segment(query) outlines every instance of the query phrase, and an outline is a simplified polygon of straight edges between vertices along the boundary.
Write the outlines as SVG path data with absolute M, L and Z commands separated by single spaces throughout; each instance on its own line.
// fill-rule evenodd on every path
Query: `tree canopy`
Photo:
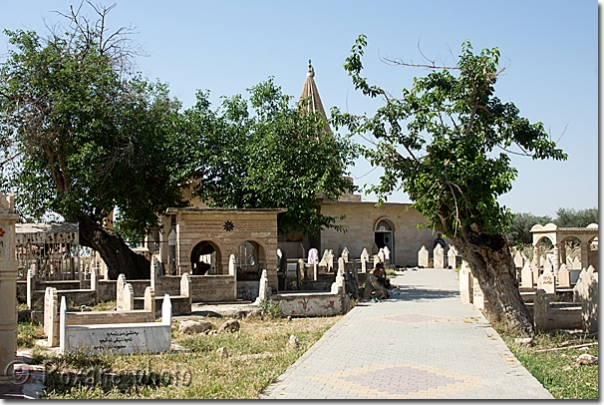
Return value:
M 104 20 L 109 9 L 94 8 L 100 19 L 92 24 L 72 9 L 69 28 L 59 26 L 44 39 L 32 31 L 5 31 L 12 47 L 0 67 L 0 123 L 3 187 L 14 192 L 19 213 L 27 220 L 39 220 L 51 211 L 68 220 L 80 223 L 81 243 L 100 252 L 115 278 L 119 270 L 130 277 L 148 275 L 148 267 L 129 251 L 119 236 L 101 228 L 102 220 L 117 206 L 125 229 L 141 235 L 157 224 L 157 214 L 169 206 L 183 205 L 179 190 L 181 167 L 177 157 L 181 134 L 177 130 L 179 103 L 169 97 L 167 85 L 151 83 L 138 75 L 132 75 L 123 69 L 128 52 L 119 38 L 104 31 Z M 135 261 L 142 266 L 137 274 Z
M 495 96 L 495 85 L 502 70 L 499 65 L 500 52 L 497 48 L 485 49 L 475 55 L 469 41 L 462 43 L 460 55 L 455 66 L 438 66 L 429 61 L 423 65 L 412 64 L 399 60 L 389 60 L 393 65 L 428 68 L 429 72 L 425 77 L 416 77 L 409 89 L 403 89 L 401 98 L 392 97 L 379 86 L 371 85 L 361 74 L 363 68 L 362 59 L 367 42 L 365 35 L 359 35 L 344 66 L 357 90 L 370 97 L 383 97 L 385 104 L 372 116 L 358 116 L 333 109 L 332 116 L 336 127 L 346 126 L 353 134 L 371 134 L 376 138 L 375 147 L 364 148 L 364 155 L 374 164 L 385 168 L 379 184 L 371 188 L 384 200 L 390 192 L 400 187 L 406 192 L 432 228 L 449 236 L 469 265 L 479 282 L 487 300 L 493 305 L 493 314 L 501 318 L 521 334 L 532 334 L 532 323 L 518 292 L 513 263 L 505 235 L 513 216 L 510 210 L 499 204 L 497 198 L 510 190 L 518 171 L 510 164 L 509 153 L 520 153 L 536 159 L 551 158 L 564 161 L 566 156 L 549 137 L 541 122 L 531 123 L 520 115 L 519 109 L 511 102 L 505 103 Z
M 354 186 L 351 180 L 343 176 L 357 154 L 356 149 L 350 138 L 342 137 L 325 130 L 325 123 L 318 113 L 310 113 L 292 102 L 293 97 L 283 94 L 280 87 L 276 86 L 273 79 L 269 79 L 249 89 L 249 101 L 240 95 L 224 98 L 219 108 L 213 110 L 208 99 L 209 92 L 197 92 L 197 104 L 184 112 L 187 127 L 185 131 L 198 144 L 193 147 L 196 162 L 203 162 L 202 178 L 196 194 L 212 205 L 228 208 L 287 208 L 288 212 L 278 215 L 278 227 L 281 232 L 301 232 L 305 235 L 316 235 L 322 228 L 331 227 L 338 228 L 335 218 L 321 214 L 319 196 L 335 200 L 347 190 L 352 190 Z

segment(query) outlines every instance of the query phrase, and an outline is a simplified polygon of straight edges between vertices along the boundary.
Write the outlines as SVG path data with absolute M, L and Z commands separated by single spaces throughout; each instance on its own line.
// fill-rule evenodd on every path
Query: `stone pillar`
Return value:
M 150 287 L 155 291 L 157 291 L 157 258 L 155 255 L 151 255 L 150 274 Z
M 589 243 L 585 242 L 584 242 L 582 243 L 581 244 L 581 267 L 584 268 L 588 268 L 591 263 L 589 263 Z
M 14 379 L 14 371 L 13 364 L 16 357 L 18 328 L 17 317 L 17 296 L 16 287 L 17 283 L 18 263 L 16 259 L 16 240 L 15 225 L 19 217 L 14 212 L 14 198 L 12 194 L 6 195 L 0 194 L 0 308 L 3 308 L 0 312 L 0 381 L 10 381 Z
M 554 245 L 553 252 L 553 264 L 552 262 L 553 269 L 553 273 L 556 275 L 560 267 L 560 263 L 564 263 L 564 261 L 560 262 L 560 243 L 558 243 Z
M 237 301 L 237 276 L 236 263 L 236 259 L 234 254 L 229 255 L 229 266 L 228 270 L 230 275 L 234 277 L 233 290 L 233 301 Z
M 559 249 L 560 247 L 560 263 L 562 264 L 566 264 L 567 262 L 566 247 L 566 243 L 561 243 Z
M 534 247 L 533 252 L 533 258 L 532 263 L 534 264 L 533 271 L 533 280 L 538 280 L 540 275 L 540 262 L 539 249 L 538 247 Z

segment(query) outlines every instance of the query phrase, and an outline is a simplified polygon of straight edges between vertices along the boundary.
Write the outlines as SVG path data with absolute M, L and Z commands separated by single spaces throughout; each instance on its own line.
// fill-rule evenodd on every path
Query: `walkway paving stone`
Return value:
M 259 398 L 285 399 L 553 399 L 552 395 L 521 365 L 480 312 L 471 305 L 460 303 L 457 275 L 453 270 L 441 269 L 407 270 L 393 279 L 393 283 L 401 286 L 401 293 L 393 299 L 376 302 L 362 302 L 347 314 L 261 394 Z

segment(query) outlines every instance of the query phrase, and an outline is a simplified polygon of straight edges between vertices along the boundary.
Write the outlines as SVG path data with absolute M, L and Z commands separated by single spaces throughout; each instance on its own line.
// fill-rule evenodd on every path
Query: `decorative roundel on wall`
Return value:
M 228 232 L 232 231 L 234 228 L 234 224 L 229 220 L 230 221 L 225 221 L 223 225 L 224 230 Z

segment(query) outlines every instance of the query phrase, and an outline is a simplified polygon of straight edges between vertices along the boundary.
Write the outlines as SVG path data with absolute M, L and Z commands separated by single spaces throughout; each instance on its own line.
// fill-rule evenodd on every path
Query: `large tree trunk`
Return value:
M 501 235 L 489 235 L 475 226 L 463 228 L 461 234 L 451 238 L 462 256 L 468 263 L 473 275 L 478 281 L 486 299 L 491 305 L 491 314 L 496 318 L 493 320 L 505 322 L 510 329 L 523 336 L 532 337 L 534 333 L 533 321 L 520 295 L 518 281 L 516 277 L 516 270 L 507 240 Z
M 123 273 L 127 279 L 150 279 L 150 262 L 143 256 L 132 251 L 120 236 L 112 230 L 104 228 L 89 217 L 85 215 L 80 215 L 76 219 L 80 226 L 80 241 L 81 245 L 86 246 L 98 251 L 108 268 L 109 278 L 113 280 L 117 279 L 118 275 Z

